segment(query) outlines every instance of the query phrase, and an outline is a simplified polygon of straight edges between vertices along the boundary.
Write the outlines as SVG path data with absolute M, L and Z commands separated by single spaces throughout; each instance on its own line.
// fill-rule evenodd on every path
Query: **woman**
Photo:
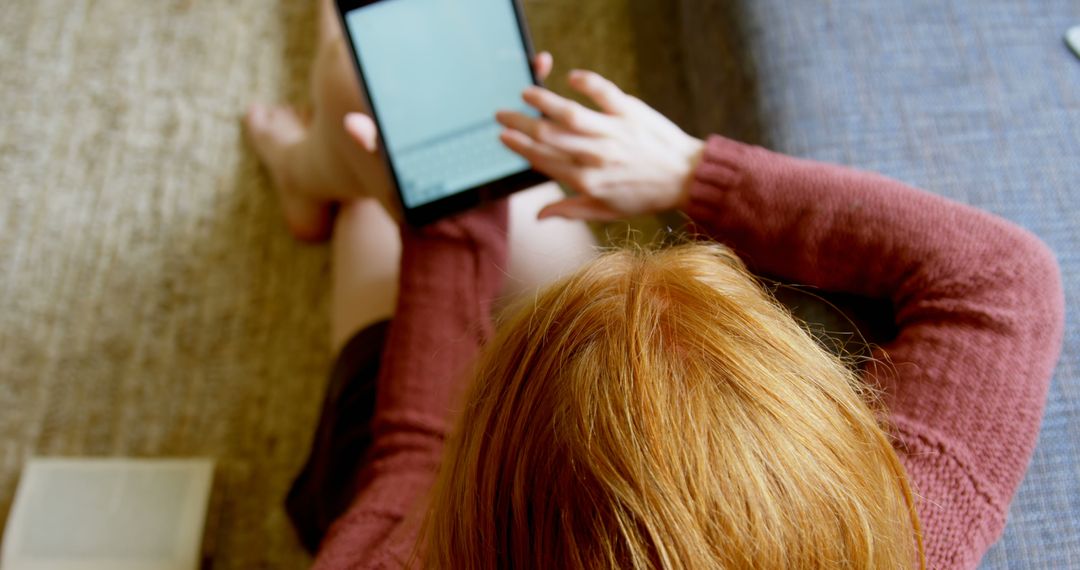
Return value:
M 1008 506 L 1030 458 L 1062 333 L 1063 297 L 1054 257 L 1035 237 L 999 218 L 875 175 L 784 156 L 715 136 L 700 142 L 595 73 L 572 72 L 569 83 L 597 104 L 596 112 L 539 88 L 523 94 L 547 119 L 500 112 L 504 144 L 577 193 L 541 208 L 539 218 L 603 220 L 676 209 L 688 215 L 703 242 L 650 254 L 617 252 L 586 261 L 590 243 L 580 224 L 529 220 L 537 191 L 419 229 L 397 228 L 371 198 L 385 199 L 388 189 L 375 160 L 376 129 L 359 104 L 335 22 L 324 4 L 322 41 L 313 81 L 315 113 L 307 124 L 290 110 L 253 107 L 246 121 L 256 147 L 277 182 L 285 217 L 295 235 L 308 240 L 334 236 L 334 339 L 342 350 L 339 402 L 375 399 L 370 429 L 351 439 L 341 435 L 363 422 L 334 407 L 300 488 L 346 493 L 348 507 L 322 540 L 316 568 L 826 568 L 973 568 L 1004 527 Z M 755 270 L 826 290 L 891 300 L 899 333 L 857 374 L 826 353 L 745 273 L 740 257 Z M 388 316 L 395 290 L 398 298 L 380 363 L 346 364 L 381 334 L 367 325 Z M 496 328 L 491 311 L 505 296 L 507 267 L 526 295 Z M 343 455 L 348 448 L 357 469 L 325 467 Z M 401 246 L 399 288 L 386 286 L 399 265 L 395 245 Z M 377 375 L 373 397 L 366 392 L 364 374 Z M 541 76 L 551 71 L 550 57 L 536 61 Z M 292 504 L 318 502 L 300 490 Z M 570 273 L 546 286 L 541 277 Z M 348 481 L 327 482 L 346 471 Z

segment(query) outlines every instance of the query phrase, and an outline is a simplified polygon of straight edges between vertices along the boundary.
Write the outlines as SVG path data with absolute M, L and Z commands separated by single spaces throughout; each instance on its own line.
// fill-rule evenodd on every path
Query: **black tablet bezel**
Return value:
M 406 206 L 402 194 L 397 172 L 387 152 L 379 152 L 393 183 L 398 205 L 406 222 L 415 226 L 425 225 L 447 216 L 475 207 L 483 202 L 506 196 L 512 193 L 551 180 L 547 176 L 531 168 L 449 196 L 435 201 L 411 208 Z M 345 20 L 345 14 L 355 9 L 387 0 L 335 0 L 339 19 L 343 34 L 349 46 L 362 91 L 372 113 L 372 117 L 379 131 L 380 148 L 386 148 L 382 140 L 382 125 L 375 105 L 367 95 L 370 90 Z M 535 57 L 533 45 L 525 20 L 520 0 L 503 0 L 511 3 L 514 9 L 518 29 L 528 60 L 528 67 L 534 85 L 543 86 L 532 63 Z

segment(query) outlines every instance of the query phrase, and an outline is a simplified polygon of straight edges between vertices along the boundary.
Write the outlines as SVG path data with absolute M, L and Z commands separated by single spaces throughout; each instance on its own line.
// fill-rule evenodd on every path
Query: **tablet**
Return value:
M 498 197 L 548 180 L 531 168 L 528 162 L 505 147 L 498 138 L 502 128 L 494 119 L 497 109 L 515 110 L 538 117 L 538 113 L 520 99 L 523 89 L 539 83 L 531 64 L 533 53 L 518 0 L 336 0 L 338 11 L 351 49 L 362 88 L 378 128 L 383 158 L 396 188 L 405 221 L 418 226 Z

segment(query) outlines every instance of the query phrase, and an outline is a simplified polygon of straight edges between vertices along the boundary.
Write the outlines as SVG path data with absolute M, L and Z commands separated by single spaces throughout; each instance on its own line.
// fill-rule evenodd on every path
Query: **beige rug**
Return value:
M 248 101 L 298 99 L 305 91 L 315 23 L 314 0 L 6 0 L 0 19 L 0 405 L 0 519 L 6 518 L 22 464 L 29 456 L 209 456 L 219 461 L 205 549 L 210 567 L 225 569 L 294 568 L 307 564 L 280 506 L 289 482 L 305 457 L 330 363 L 326 332 L 328 258 L 326 248 L 295 244 L 283 230 L 265 176 L 242 139 L 238 119 Z M 634 91 L 638 77 L 629 0 L 531 0 L 526 3 L 538 45 L 554 52 L 561 70 L 571 65 L 598 69 Z

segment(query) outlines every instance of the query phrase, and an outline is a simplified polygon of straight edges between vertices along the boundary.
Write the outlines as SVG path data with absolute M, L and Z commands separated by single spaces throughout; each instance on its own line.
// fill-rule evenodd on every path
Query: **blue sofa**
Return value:
M 1080 23 L 1080 3 L 1076 0 L 924 0 L 844 2 L 792 2 L 781 0 L 679 0 L 677 18 L 690 110 L 683 115 L 697 133 L 717 132 L 791 154 L 877 171 L 928 190 L 994 212 L 1038 234 L 1056 253 L 1061 265 L 1068 305 L 1064 348 L 1049 395 L 1039 442 L 1026 479 L 1014 500 L 1003 539 L 985 555 L 981 568 L 1080 569 L 1080 311 L 1076 308 L 1080 289 L 1080 59 L 1067 48 L 1062 37 L 1069 27 Z

